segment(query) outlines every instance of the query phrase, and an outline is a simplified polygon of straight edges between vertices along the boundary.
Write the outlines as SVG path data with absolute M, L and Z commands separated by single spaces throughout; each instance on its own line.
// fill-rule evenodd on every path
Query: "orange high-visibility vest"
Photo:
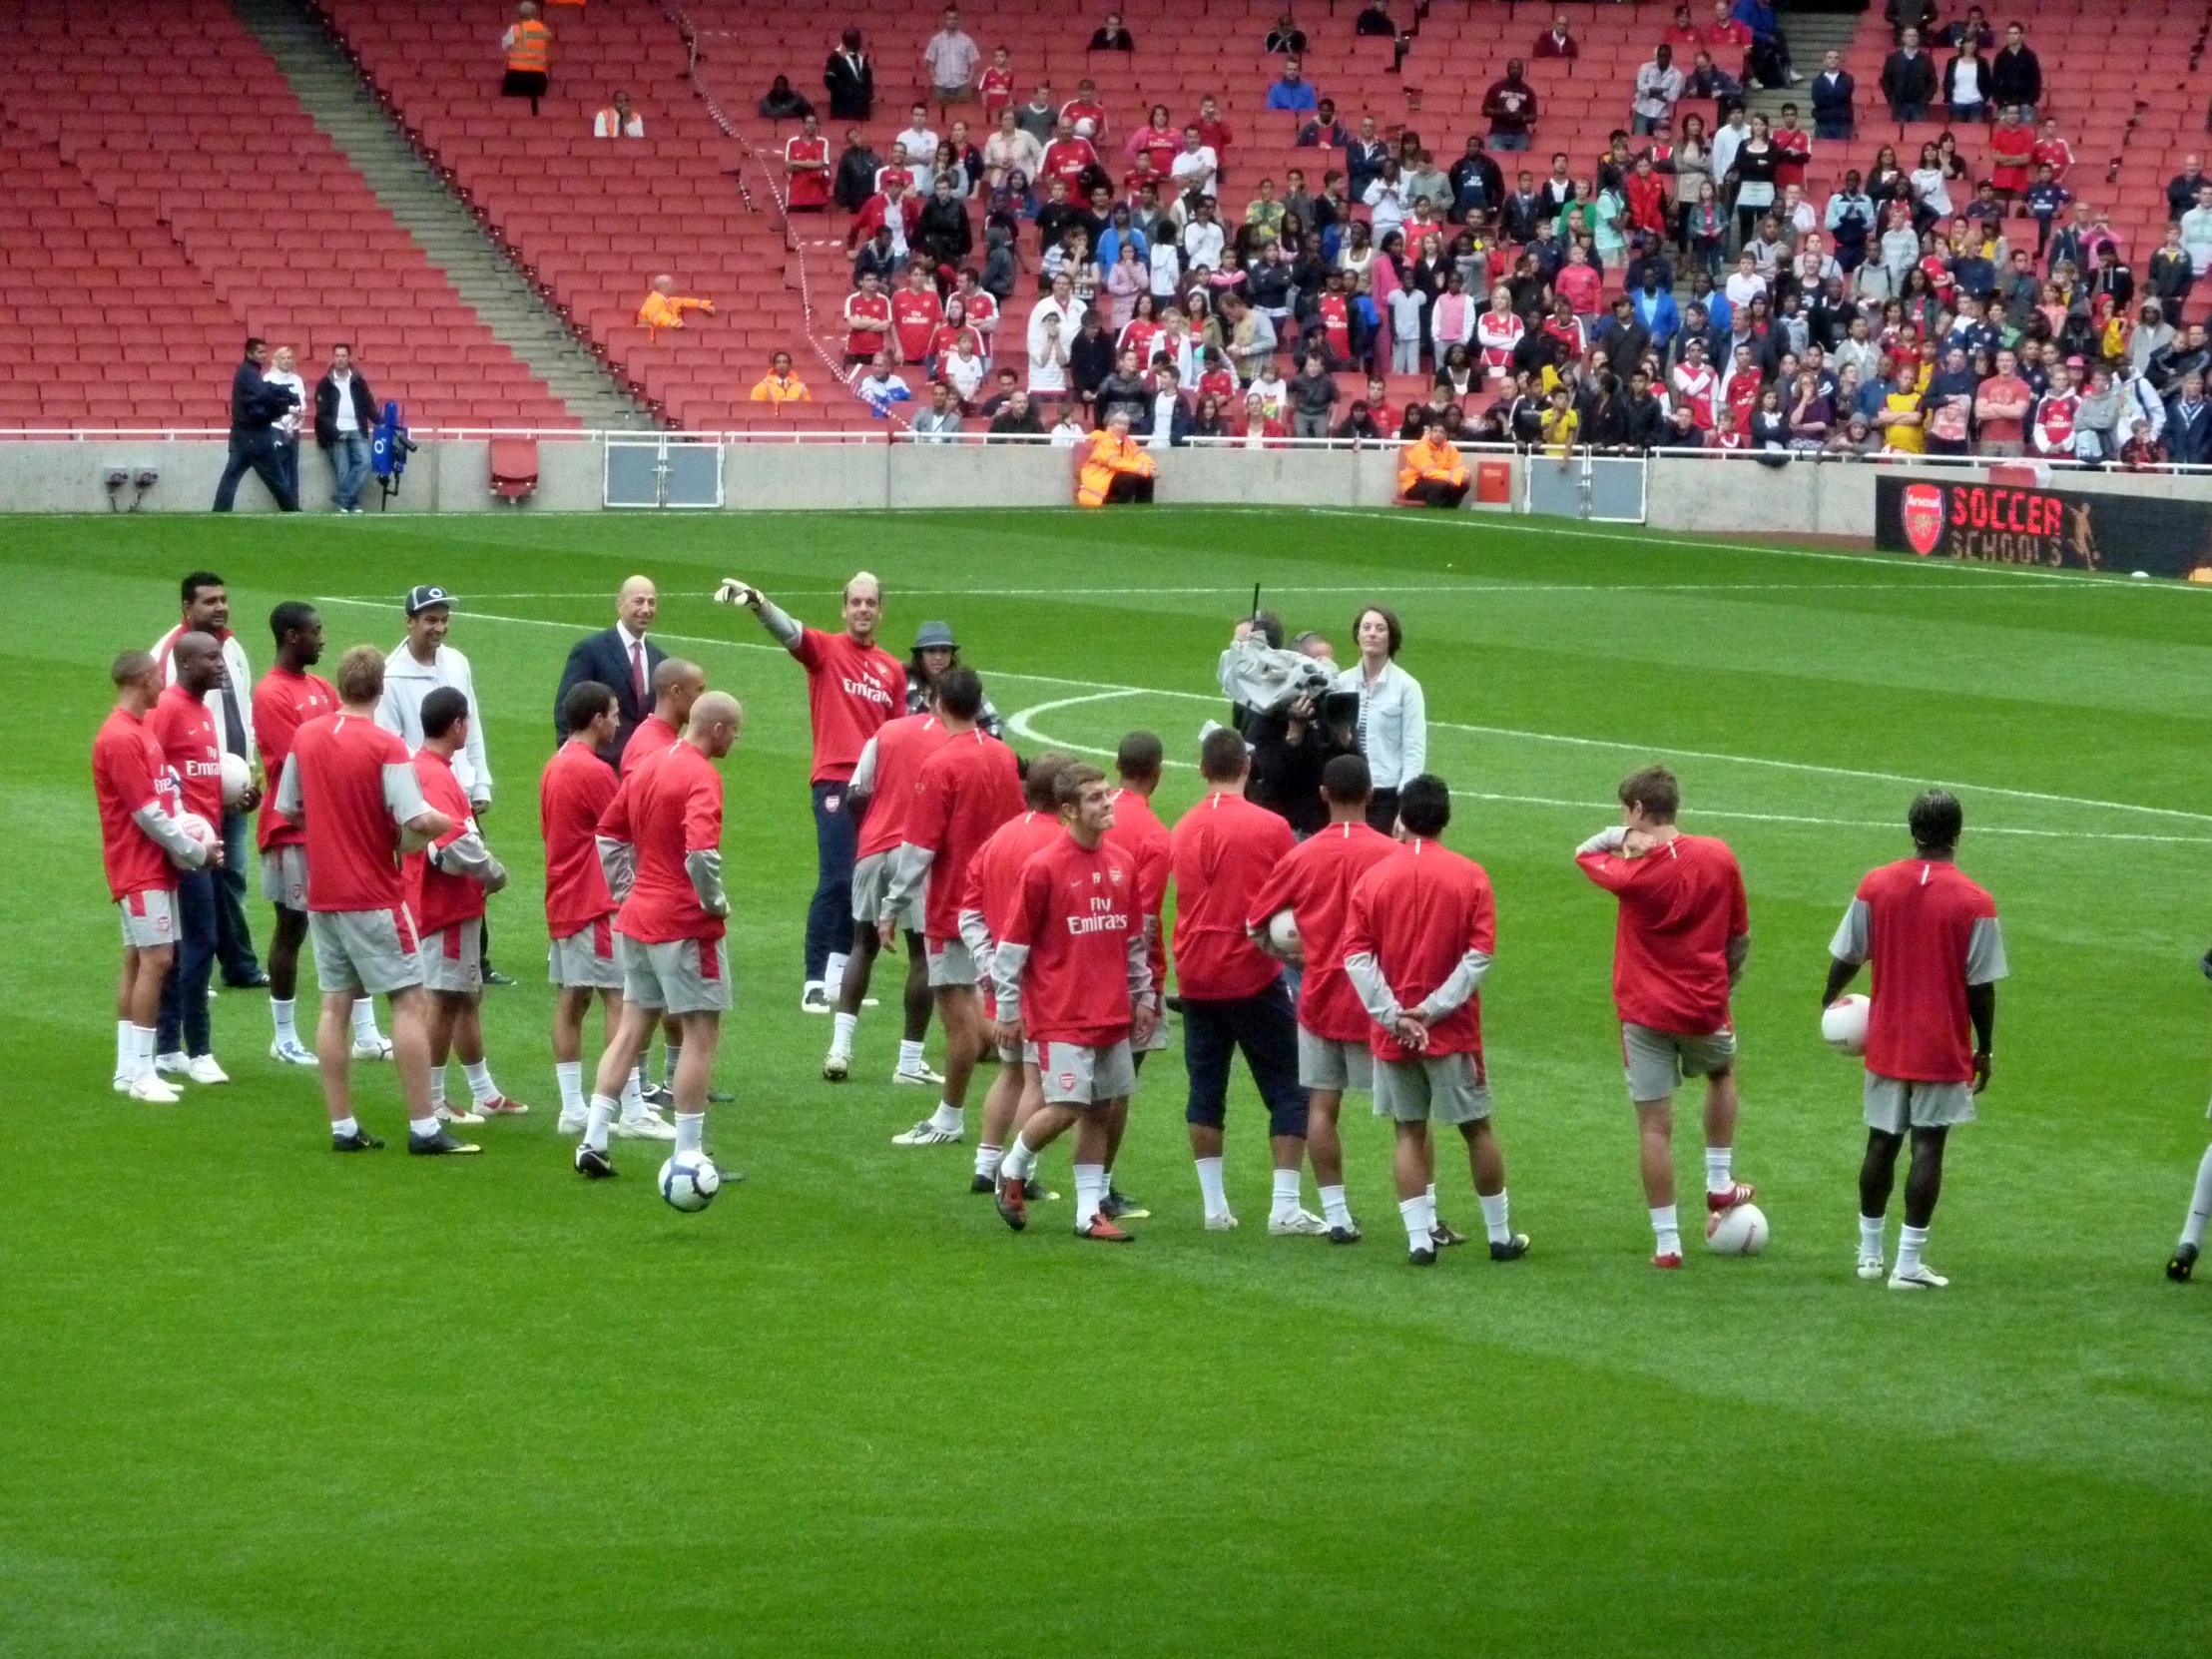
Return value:
M 1447 442 L 1424 434 L 1421 438 L 1408 444 L 1401 450 L 1398 475 L 1399 495 L 1407 495 L 1417 483 L 1425 480 L 1461 484 L 1467 482 L 1467 473 L 1455 448 Z
M 552 38 L 551 30 L 541 21 L 530 19 L 519 21 L 510 28 L 505 67 L 511 71 L 543 74 L 548 71 L 550 46 Z
M 1115 476 L 1124 472 L 1151 477 L 1156 470 L 1153 456 L 1132 437 L 1117 439 L 1109 430 L 1098 430 L 1089 435 L 1089 451 L 1080 464 L 1076 501 L 1085 508 L 1102 506 Z

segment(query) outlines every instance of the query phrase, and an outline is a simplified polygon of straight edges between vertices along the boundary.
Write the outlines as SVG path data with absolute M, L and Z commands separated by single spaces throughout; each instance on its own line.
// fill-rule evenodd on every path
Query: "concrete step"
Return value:
M 1802 124 L 1810 130 L 1812 122 L 1808 84 L 1820 68 L 1826 50 L 1845 50 L 1856 33 L 1860 19 L 1854 14 L 1829 12 L 1785 13 L 1782 26 L 1790 43 L 1793 69 L 1802 78 L 1799 87 L 1787 89 L 1757 89 L 1747 94 L 1747 108 L 1778 123 L 1783 103 L 1797 103 Z M 1868 96 L 1879 98 L 1878 89 L 1862 87 L 1859 94 L 1863 113 Z
M 549 308 L 458 199 L 412 149 L 315 15 L 297 0 L 232 0 L 233 9 L 278 65 L 294 95 L 396 221 L 490 330 L 589 428 L 650 429 L 652 420 Z

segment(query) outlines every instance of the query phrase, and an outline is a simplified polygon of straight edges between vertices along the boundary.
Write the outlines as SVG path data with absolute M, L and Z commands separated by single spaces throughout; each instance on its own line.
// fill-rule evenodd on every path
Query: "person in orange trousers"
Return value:
M 1152 502 L 1156 469 L 1152 454 L 1131 437 L 1127 409 L 1118 409 L 1109 417 L 1105 429 L 1091 432 L 1079 454 L 1076 499 L 1079 506 L 1096 507 L 1111 503 Z
M 1469 475 L 1455 447 L 1446 440 L 1439 425 L 1425 424 L 1420 435 L 1400 451 L 1398 478 L 1398 504 L 1455 509 L 1469 489 Z
M 679 329 L 684 326 L 682 318 L 687 311 L 696 310 L 708 315 L 714 314 L 715 307 L 712 300 L 676 295 L 674 276 L 664 274 L 655 277 L 649 292 L 639 310 L 637 321 L 652 330 L 655 337 L 661 328 Z

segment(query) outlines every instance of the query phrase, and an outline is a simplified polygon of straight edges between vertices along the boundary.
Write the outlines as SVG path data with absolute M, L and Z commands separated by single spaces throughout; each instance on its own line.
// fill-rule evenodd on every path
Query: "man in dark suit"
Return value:
M 299 401 L 288 388 L 269 384 L 263 375 L 271 354 L 265 340 L 251 336 L 246 342 L 244 359 L 235 373 L 231 397 L 230 457 L 218 486 L 213 511 L 232 512 L 238 486 L 249 469 L 261 477 L 282 512 L 299 511 L 296 495 L 279 464 L 274 423 Z
M 668 655 L 645 637 L 657 614 L 657 589 L 652 581 L 641 575 L 626 579 L 617 597 L 618 623 L 612 628 L 587 636 L 572 647 L 554 701 L 556 740 L 566 741 L 561 712 L 571 687 L 585 681 L 596 681 L 612 689 L 620 706 L 621 726 L 613 741 L 597 753 L 611 766 L 617 765 L 628 739 L 653 707 L 653 671 Z

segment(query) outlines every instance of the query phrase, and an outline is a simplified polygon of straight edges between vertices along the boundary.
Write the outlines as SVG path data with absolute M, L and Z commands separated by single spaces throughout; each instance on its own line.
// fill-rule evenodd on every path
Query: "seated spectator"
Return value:
M 1881 86 L 1894 118 L 1902 123 L 1918 123 L 1927 119 L 1928 109 L 1937 93 L 1937 77 L 1934 61 L 1921 47 L 1921 37 L 1918 29 L 1908 28 L 1902 32 L 1899 48 L 1886 58 L 1881 77 Z
M 792 355 L 787 351 L 778 349 L 772 355 L 770 370 L 751 390 L 750 400 L 775 405 L 812 401 L 811 392 L 803 380 L 794 372 Z
M 599 111 L 594 118 L 594 137 L 602 139 L 622 138 L 641 139 L 646 136 L 643 118 L 634 112 L 627 90 L 617 89 L 611 95 L 610 104 Z
M 1736 16 L 1735 0 L 1715 0 L 1711 10 L 1711 19 L 1702 30 L 1702 44 L 1719 61 L 1726 59 L 1734 62 L 1741 78 L 1748 80 L 1750 75 L 1749 61 L 1754 41 L 1753 30 Z
M 990 419 L 988 433 L 992 436 L 1043 436 L 1044 429 L 1025 392 L 1017 388 L 1009 392 L 1004 403 Z M 1011 379 L 1009 370 L 1004 378 Z
M 890 404 L 911 400 L 911 392 L 892 367 L 888 353 L 879 350 L 869 361 L 867 374 L 856 383 L 854 391 L 877 418 L 886 418 Z
M 1537 118 L 1539 106 L 1534 89 L 1525 82 L 1522 60 L 1508 60 L 1504 77 L 1486 88 L 1480 111 L 1490 124 L 1488 147 L 1494 151 L 1524 152 L 1529 148 L 1530 132 Z
M 915 417 L 910 426 L 917 443 L 948 443 L 960 431 L 961 418 L 949 385 L 940 382 L 932 387 L 930 406 Z
M 1374 416 L 1372 405 L 1365 398 L 1354 400 L 1349 407 L 1346 418 L 1335 427 L 1331 435 L 1339 440 L 1380 441 L 1385 435 Z
M 2168 459 L 2166 447 L 2151 433 L 2148 421 L 2138 418 L 2131 422 L 2130 435 L 2119 451 L 2118 459 L 2122 467 L 2131 470 L 2138 470 L 2164 466 Z
M 1232 435 L 1246 448 L 1280 447 L 1281 442 L 1287 435 L 1287 430 L 1280 420 L 1270 414 L 1264 398 L 1259 393 L 1249 393 L 1244 401 L 1243 418 Z
M 1290 379 L 1288 392 L 1293 435 L 1302 438 L 1325 438 L 1338 393 L 1337 383 L 1326 367 L 1321 347 L 1317 346 L 1307 350 L 1301 370 Z
M 528 98 L 533 116 L 539 113 L 540 100 L 548 94 L 550 57 L 553 41 L 552 31 L 541 20 L 537 0 L 519 0 L 516 22 L 503 33 L 501 45 L 505 56 L 505 71 L 501 91 L 504 97 Z
M 1101 429 L 1091 432 L 1082 447 L 1077 474 L 1076 501 L 1079 506 L 1094 508 L 1108 504 L 1147 503 L 1152 502 L 1157 466 L 1151 454 L 1132 437 L 1132 422 L 1126 410 L 1116 410 Z
M 1060 409 L 1056 421 L 1049 434 L 1050 446 L 1056 449 L 1074 449 L 1082 444 L 1086 436 L 1085 429 L 1073 404 L 1064 404 Z
M 1308 36 L 1297 24 L 1291 12 L 1287 10 L 1280 14 L 1274 26 L 1265 37 L 1263 51 L 1269 55 L 1303 56 L 1307 49 Z
M 1572 60 L 1579 57 L 1579 45 L 1571 35 L 1567 16 L 1563 11 L 1554 14 L 1550 28 L 1537 39 L 1531 55 L 1539 59 L 1553 59 Z
M 1109 13 L 1100 27 L 1093 31 L 1089 44 L 1089 51 L 1114 51 L 1129 53 L 1134 51 L 1134 40 L 1118 13 Z
M 1318 111 L 1318 98 L 1314 87 L 1303 79 L 1301 58 L 1292 56 L 1286 59 L 1280 78 L 1269 87 L 1265 106 L 1269 111 L 1291 112 Z
M 1398 29 L 1383 0 L 1370 0 L 1355 20 L 1355 35 L 1372 38 L 1394 38 L 1398 33 Z
M 908 263 L 909 255 L 898 252 L 893 246 L 893 233 L 889 225 L 878 225 L 869 240 L 858 249 L 855 255 L 852 274 L 853 286 L 858 289 L 864 278 L 873 278 L 887 289 Z
M 987 371 L 987 364 L 980 352 L 979 343 L 972 328 L 961 327 L 955 334 L 947 349 L 936 355 L 936 373 L 941 380 L 950 386 L 963 412 L 975 412 L 977 397 Z
M 811 102 L 793 88 L 785 75 L 776 75 L 767 93 L 758 101 L 758 110 L 761 117 L 774 121 L 798 119 L 812 115 L 814 108 Z
M 1883 18 L 1891 25 L 1894 43 L 1902 44 L 1908 33 L 1919 34 L 1935 27 L 1938 14 L 1937 0 L 1886 0 Z
M 1792 68 L 1788 39 L 1780 27 L 1773 0 L 1735 0 L 1731 13 L 1732 20 L 1749 34 L 1745 60 L 1745 79 L 1766 88 L 1783 88 L 1797 85 L 1800 79 Z
M 715 304 L 709 299 L 676 295 L 674 276 L 663 274 L 653 278 L 651 289 L 639 309 L 637 321 L 656 334 L 661 328 L 682 329 L 684 313 L 695 310 L 707 315 L 715 314 Z
M 1853 409 L 1831 434 L 1824 446 L 1824 453 L 1835 456 L 1862 458 L 1880 453 L 1884 446 L 1883 435 L 1873 427 L 1866 413 Z
M 1296 145 L 1305 148 L 1349 149 L 1353 141 L 1351 131 L 1339 120 L 1335 101 L 1325 98 L 1318 101 L 1315 120 L 1306 123 L 1297 134 Z
M 1464 500 L 1472 481 L 1456 448 L 1448 441 L 1439 425 L 1423 419 L 1415 439 L 1404 446 L 1399 456 L 1396 505 L 1454 509 Z

